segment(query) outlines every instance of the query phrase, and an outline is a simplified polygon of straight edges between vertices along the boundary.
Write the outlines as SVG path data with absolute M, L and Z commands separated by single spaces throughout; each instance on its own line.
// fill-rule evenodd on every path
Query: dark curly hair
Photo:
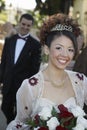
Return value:
M 78 50 L 77 40 L 76 39 L 81 32 L 80 28 L 76 20 L 73 19 L 68 17 L 68 16 L 62 13 L 57 13 L 59 14 L 55 14 L 49 17 L 48 20 L 45 21 L 42 26 L 40 32 L 40 41 L 42 45 L 48 45 L 46 46 L 50 47 L 50 45 L 55 36 L 59 36 L 64 35 L 68 37 L 72 40 L 75 50 L 75 54 L 77 54 Z M 51 31 L 53 27 L 54 27 L 58 24 L 64 25 L 71 26 L 73 30 L 72 31 L 72 32 L 65 30 L 60 31 L 56 30 L 58 31 L 54 30 L 56 31 Z

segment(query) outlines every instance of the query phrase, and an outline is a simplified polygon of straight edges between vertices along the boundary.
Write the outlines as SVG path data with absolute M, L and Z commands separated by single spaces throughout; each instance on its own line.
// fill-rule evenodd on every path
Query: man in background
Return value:
M 40 66 L 41 58 L 41 46 L 39 42 L 40 41 L 38 41 L 29 34 L 31 33 L 29 33 L 34 21 L 33 17 L 29 14 L 23 14 L 20 18 L 19 25 L 18 34 L 16 34 L 12 36 L 5 39 L 5 42 L 2 54 L 1 61 L 0 79 L 0 82 L 3 83 L 2 94 L 3 96 L 1 108 L 7 119 L 7 124 L 14 119 L 16 111 L 16 93 L 21 84 L 23 80 L 30 77 L 36 73 L 38 72 Z

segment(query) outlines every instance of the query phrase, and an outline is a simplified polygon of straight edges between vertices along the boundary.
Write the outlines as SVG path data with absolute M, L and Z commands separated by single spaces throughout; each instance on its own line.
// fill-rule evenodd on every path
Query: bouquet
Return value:
M 32 118 L 27 120 L 27 125 L 29 125 L 30 129 L 31 130 L 87 130 L 87 121 L 85 117 L 86 114 L 85 113 L 79 106 L 76 106 L 69 109 L 63 105 L 62 104 L 60 105 L 56 108 L 55 107 L 49 108 L 51 107 L 45 107 L 36 115 Z

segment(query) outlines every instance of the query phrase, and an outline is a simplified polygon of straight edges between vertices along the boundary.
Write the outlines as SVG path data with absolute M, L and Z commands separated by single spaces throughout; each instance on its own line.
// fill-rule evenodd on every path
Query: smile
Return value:
M 63 60 L 61 59 L 57 61 L 61 62 L 59 63 L 66 64 L 67 62 L 67 60 Z

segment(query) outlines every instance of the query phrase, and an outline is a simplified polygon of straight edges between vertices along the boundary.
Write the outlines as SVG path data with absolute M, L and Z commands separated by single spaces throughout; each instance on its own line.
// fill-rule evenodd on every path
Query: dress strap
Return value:
M 29 86 L 30 95 L 32 98 L 33 100 L 34 98 L 34 97 L 31 87 Z
M 72 84 L 73 89 L 75 93 L 75 97 L 78 105 L 80 105 L 81 108 L 83 108 L 84 102 L 84 83 L 83 85 L 84 81 L 84 77 L 83 74 L 77 72 L 67 71 L 67 75 L 68 74 Z M 83 77 L 82 79 L 80 78 Z
M 37 98 L 42 97 L 43 93 L 44 85 L 44 79 L 42 71 L 40 71 L 38 75 L 39 83 L 38 96 L 39 97 Z

